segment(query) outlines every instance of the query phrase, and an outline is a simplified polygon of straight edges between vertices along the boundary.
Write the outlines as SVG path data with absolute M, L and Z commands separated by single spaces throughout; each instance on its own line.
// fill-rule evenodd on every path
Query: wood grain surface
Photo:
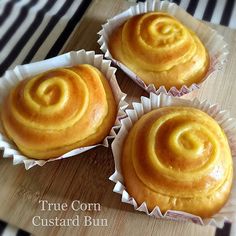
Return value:
M 114 165 L 112 154 L 110 148 L 105 148 L 101 147 L 85 153 L 79 156 L 46 164 L 44 167 L 35 167 L 27 171 L 25 170 L 23 165 L 12 166 L 12 160 L 0 159 L 0 171 L 1 175 L 0 182 L 0 219 L 26 230 L 36 235 L 163 235 L 167 236 L 172 235 L 192 236 L 203 235 L 208 235 L 210 236 L 215 234 L 215 228 L 211 226 L 204 227 L 190 223 L 183 223 L 166 221 L 152 218 L 133 210 L 132 206 L 122 203 L 119 195 L 112 192 L 113 187 L 113 183 L 108 180 L 109 176 L 113 173 Z M 226 109 L 230 111 L 232 117 L 236 117 L 235 95 L 236 89 L 236 31 L 221 26 L 211 25 L 224 36 L 230 47 L 230 55 L 227 63 L 222 72 L 219 73 L 216 80 L 207 81 L 201 89 L 186 97 L 197 96 L 200 100 L 207 99 L 212 103 L 219 103 L 222 109 Z M 101 28 L 101 24 L 105 23 L 106 19 L 115 15 L 133 4 L 123 0 L 94 0 L 87 11 L 67 44 L 61 53 L 79 49 L 94 50 L 99 53 L 101 53 L 96 42 L 98 38 L 97 33 Z M 93 209 L 84 211 L 76 211 L 68 207 L 66 211 L 53 209 L 43 211 L 39 200 L 46 200 L 51 203 L 65 203 L 69 206 L 75 200 L 86 203 L 101 203 L 101 208 L 99 212 Z M 39 216 L 46 219 L 52 219 L 56 217 L 74 219 L 78 214 L 82 222 L 80 226 L 62 227 L 49 227 L 33 226 L 32 222 L 33 216 Z M 141 95 L 149 96 L 135 84 L 122 72 L 119 69 L 116 74 L 119 83 L 123 91 L 128 94 L 127 101 L 139 101 Z M 84 226 L 82 220 L 86 216 L 90 216 L 96 219 L 107 219 L 108 226 Z

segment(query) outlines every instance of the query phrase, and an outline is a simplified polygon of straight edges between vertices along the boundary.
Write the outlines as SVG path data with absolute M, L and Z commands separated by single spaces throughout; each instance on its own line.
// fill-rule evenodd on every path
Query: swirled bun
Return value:
M 206 49 L 196 34 L 187 28 L 175 18 L 166 13 L 160 12 L 150 12 L 134 16 L 128 20 L 113 32 L 109 40 L 109 50 L 113 58 L 121 62 L 125 65 L 143 80 L 147 84 L 154 84 L 156 88 L 163 86 L 168 89 L 174 86 L 179 89 L 184 85 L 190 86 L 191 84 L 201 82 L 206 74 L 209 66 L 209 57 Z
M 168 210 L 176 210 L 188 212 L 205 218 L 211 216 L 220 210 L 227 200 L 231 189 L 232 179 L 233 173 L 231 153 L 226 136 L 223 131 L 215 120 L 205 113 L 197 109 L 188 107 L 166 107 L 154 110 L 142 116 L 134 125 L 129 132 L 125 140 L 123 147 L 121 163 L 121 167 L 125 185 L 128 192 L 139 204 L 146 202 L 148 209 L 153 210 L 155 206 L 159 206 L 163 213 Z
M 73 149 L 86 146 L 97 144 L 103 140 L 109 133 L 115 121 L 117 110 L 116 103 L 108 81 L 98 69 L 90 65 L 86 64 L 68 68 L 61 68 L 49 71 L 32 78 L 21 81 L 15 88 L 11 90 L 3 105 L 2 120 L 5 131 L 11 140 L 13 140 L 23 154 L 29 157 L 37 159 L 47 159 L 59 156 Z

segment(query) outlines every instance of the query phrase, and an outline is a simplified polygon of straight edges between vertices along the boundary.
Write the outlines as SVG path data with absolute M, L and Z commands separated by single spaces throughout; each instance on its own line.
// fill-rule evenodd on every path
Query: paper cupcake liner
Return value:
M 215 78 L 218 71 L 222 70 L 223 65 L 226 61 L 228 53 L 227 44 L 224 40 L 222 36 L 217 33 L 217 31 L 211 28 L 198 20 L 194 18 L 183 9 L 174 3 L 170 3 L 169 1 L 150 0 L 143 3 L 141 1 L 136 5 L 131 7 L 125 11 L 108 20 L 106 24 L 102 25 L 102 30 L 97 33 L 101 36 L 98 41 L 101 50 L 105 55 L 105 57 L 111 59 L 113 63 L 123 70 L 128 76 L 142 88 L 148 92 L 152 92 L 158 94 L 163 93 L 163 92 L 173 96 L 181 96 L 199 88 L 204 81 L 211 78 Z M 197 84 L 195 83 L 190 86 L 183 85 L 180 89 L 173 87 L 168 90 L 163 86 L 157 88 L 152 84 L 147 84 L 133 72 L 127 67 L 119 61 L 114 59 L 109 51 L 108 47 L 109 37 L 113 31 L 127 20 L 132 17 L 132 16 L 151 11 L 159 11 L 166 12 L 175 17 L 179 20 L 186 26 L 191 29 L 196 33 L 203 43 L 207 49 L 209 53 L 210 57 L 210 65 L 207 73 L 202 82 Z
M 109 179 L 116 183 L 113 191 L 122 195 L 121 202 L 132 204 L 135 210 L 142 211 L 151 216 L 158 218 L 168 219 L 176 221 L 187 221 L 202 225 L 213 225 L 219 227 L 223 227 L 225 221 L 236 221 L 236 174 L 234 177 L 230 196 L 227 202 L 220 212 L 208 219 L 202 219 L 201 217 L 184 212 L 173 210 L 169 210 L 162 214 L 159 207 L 157 205 L 150 213 L 144 201 L 141 205 L 138 205 L 134 198 L 127 193 L 124 183 L 120 165 L 120 161 L 123 143 L 129 131 L 136 121 L 143 115 L 154 109 L 169 106 L 185 106 L 197 108 L 207 113 L 217 121 L 227 135 L 233 158 L 234 166 L 234 172 L 235 174 L 236 162 L 236 121 L 230 117 L 228 112 L 220 110 L 219 105 L 210 105 L 207 101 L 201 102 L 196 99 L 192 100 L 187 100 L 163 94 L 158 95 L 151 93 L 149 98 L 145 97 L 141 97 L 141 103 L 133 103 L 133 109 L 126 109 L 127 117 L 121 121 L 121 128 L 118 134 L 112 144 L 112 149 L 115 162 L 115 171 Z
M 108 139 L 114 138 L 116 134 L 115 130 L 121 127 L 120 119 L 125 116 L 124 110 L 128 105 L 125 101 L 126 94 L 121 91 L 115 76 L 116 68 L 110 66 L 111 62 L 112 61 L 103 59 L 103 55 L 99 54 L 96 55 L 94 51 L 89 51 L 82 50 L 78 51 L 73 51 L 53 58 L 38 62 L 29 64 L 16 66 L 13 70 L 8 70 L 0 80 L 0 109 L 4 98 L 8 94 L 10 89 L 12 88 L 22 80 L 27 78 L 32 77 L 40 73 L 53 69 L 63 67 L 69 67 L 74 66 L 80 64 L 89 64 L 94 66 L 100 70 L 105 76 L 109 82 L 113 92 L 118 108 L 117 116 L 115 123 L 110 132 L 108 136 L 104 139 L 102 143 L 96 145 L 79 148 L 70 151 L 59 157 L 51 159 L 45 160 L 40 160 L 30 159 L 23 155 L 12 141 L 8 139 L 3 130 L 2 125 L 2 120 L 0 123 L 0 150 L 3 150 L 3 158 L 13 158 L 13 165 L 24 163 L 25 169 L 29 169 L 36 165 L 42 166 L 49 162 L 62 159 L 71 157 L 79 154 L 101 145 L 107 147 L 108 147 Z

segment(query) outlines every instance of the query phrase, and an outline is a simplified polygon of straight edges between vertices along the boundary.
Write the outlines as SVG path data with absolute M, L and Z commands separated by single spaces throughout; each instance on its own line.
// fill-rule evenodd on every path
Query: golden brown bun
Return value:
M 157 88 L 163 85 L 168 89 L 174 86 L 179 89 L 184 85 L 190 86 L 191 84 L 201 82 L 206 74 L 209 66 L 209 57 L 205 48 L 196 34 L 188 29 L 176 19 L 166 13 L 160 12 L 150 12 L 143 14 L 137 15 L 131 18 L 113 32 L 109 40 L 109 49 L 113 58 L 121 62 L 125 65 L 141 78 L 146 84 L 154 84 L 156 88 Z
M 21 151 L 26 156 L 37 159 L 47 159 L 59 156 L 75 148 L 97 144 L 103 140 L 109 133 L 116 119 L 117 107 L 109 83 L 100 71 L 91 65 L 79 65 L 71 68 L 61 68 L 46 72 L 30 79 L 21 81 L 10 93 L 3 106 L 2 119 L 5 130 L 10 139 L 12 139 Z
M 176 210 L 188 212 L 205 218 L 211 216 L 220 210 L 227 200 L 230 192 L 232 181 L 233 171 L 231 154 L 227 139 L 223 131 L 214 119 L 198 109 L 186 107 L 166 107 L 151 111 L 143 116 L 137 121 L 128 134 L 124 144 L 121 165 L 125 185 L 129 194 L 140 204 L 146 201 L 149 211 L 153 210 L 155 206 L 159 206 L 163 213 L 168 210 Z

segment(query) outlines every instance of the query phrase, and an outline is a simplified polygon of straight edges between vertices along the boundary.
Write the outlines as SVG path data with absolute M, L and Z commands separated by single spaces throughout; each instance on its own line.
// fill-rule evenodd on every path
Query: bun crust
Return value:
M 96 68 L 90 65 L 80 65 L 70 68 L 62 68 L 48 71 L 33 78 L 21 81 L 10 93 L 4 103 L 1 116 L 4 128 L 9 138 L 13 140 L 23 154 L 31 158 L 40 159 L 47 159 L 59 156 L 75 148 L 97 144 L 103 140 L 109 133 L 116 119 L 117 107 L 109 83 L 102 73 Z
M 197 109 L 188 107 L 166 107 L 151 111 L 140 118 L 130 130 L 123 145 L 121 167 L 125 185 L 128 192 L 139 204 L 146 202 L 148 208 L 151 212 L 158 205 L 163 213 L 168 210 L 176 210 L 183 211 L 200 216 L 204 218 L 211 216 L 220 210 L 227 200 L 231 189 L 233 173 L 231 154 L 227 139 L 223 131 L 214 119 L 205 113 Z
M 207 51 L 196 34 L 187 28 L 175 18 L 166 13 L 160 12 L 150 12 L 134 16 L 129 19 L 122 25 L 114 31 L 109 39 L 109 50 L 114 59 L 118 60 L 125 65 L 142 79 L 147 84 L 154 84 L 156 88 L 157 88 L 163 85 L 168 89 L 174 86 L 179 89 L 184 85 L 189 86 L 194 83 L 200 83 L 206 74 L 209 66 L 209 57 Z

